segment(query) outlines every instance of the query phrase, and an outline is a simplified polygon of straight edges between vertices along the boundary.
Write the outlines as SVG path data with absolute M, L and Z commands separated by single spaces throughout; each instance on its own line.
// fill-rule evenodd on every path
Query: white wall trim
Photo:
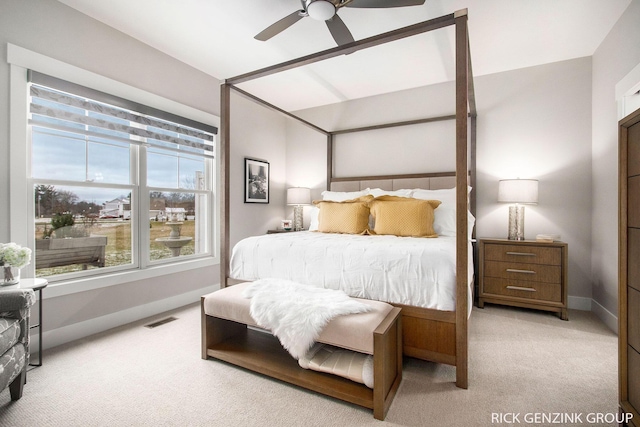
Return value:
M 102 91 L 137 102 L 159 108 L 169 112 L 219 127 L 221 122 L 217 116 L 129 85 L 55 59 L 7 42 L 7 63 L 46 74 Z
M 98 333 L 168 311 L 182 307 L 199 301 L 200 297 L 219 289 L 219 285 L 213 285 L 162 300 L 134 307 L 124 310 L 52 330 L 43 332 L 43 349 L 51 348 Z M 31 347 L 36 348 L 38 344 L 38 338 L 37 333 L 32 333 L 31 340 Z
M 640 91 L 640 64 L 639 64 L 615 85 L 615 90 L 616 100 L 618 108 L 618 119 L 620 120 L 640 107 L 640 95 L 638 95 L 638 91 Z
M 219 260 L 212 257 L 204 257 L 171 264 L 154 266 L 144 269 L 132 269 L 94 276 L 88 276 L 56 282 L 50 282 L 43 297 L 45 299 L 53 298 L 75 293 L 128 283 L 135 281 L 150 279 L 170 274 L 178 273 L 199 268 L 204 268 L 219 264 Z
M 568 308 L 573 309 L 585 311 L 592 311 L 592 299 L 590 298 L 582 297 L 568 296 Z
M 597 301 L 593 300 L 592 312 L 608 327 L 617 334 L 618 332 L 618 320 L 617 316 L 612 313 L 602 306 Z
M 30 212 L 28 181 L 23 169 L 29 167 L 27 160 L 27 153 L 24 142 L 28 140 L 27 125 L 28 103 L 27 70 L 30 69 L 154 107 L 172 113 L 217 126 L 221 123 L 219 117 L 180 103 L 38 53 L 7 42 L 7 61 L 10 65 L 10 160 L 12 180 L 10 184 L 10 240 L 22 245 L 30 247 L 30 238 L 33 234 L 29 230 L 33 225 L 34 212 Z M 53 277 L 45 293 L 45 299 L 132 282 L 219 264 L 219 226 L 217 222 L 219 209 L 220 179 L 213 181 L 213 193 L 210 205 L 213 229 L 210 233 L 211 245 L 211 254 L 180 262 L 162 263 L 143 269 L 136 268 L 122 269 L 108 273 L 71 279 Z M 35 277 L 35 263 L 30 263 L 23 271 L 23 277 Z M 219 161 L 216 159 L 216 174 L 220 173 Z M 219 153 L 219 144 L 216 143 L 216 152 Z
M 615 85 L 615 89 L 616 99 L 620 99 L 626 96 L 636 92 L 640 89 L 640 64 L 639 64 Z

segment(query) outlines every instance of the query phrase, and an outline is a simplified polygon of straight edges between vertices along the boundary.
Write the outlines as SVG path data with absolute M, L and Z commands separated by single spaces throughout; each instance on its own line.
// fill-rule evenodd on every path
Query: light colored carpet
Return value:
M 200 359 L 200 312 L 198 304 L 187 307 L 46 351 L 43 366 L 29 372 L 22 399 L 11 403 L 8 389 L 0 392 L 0 426 L 6 426 L 328 426 L 379 426 L 369 410 L 326 397 L 217 361 Z M 455 370 L 451 367 L 405 358 L 403 382 L 383 424 L 399 426 L 492 426 L 492 413 L 519 413 L 519 425 L 528 425 L 524 415 L 534 413 L 580 413 L 585 426 L 588 413 L 617 413 L 617 337 L 590 312 L 570 311 L 568 323 L 548 313 L 487 305 L 485 310 L 474 308 L 470 321 L 469 342 L 469 390 L 455 388 Z M 154 329 L 147 329 L 143 325 L 171 315 L 179 319 Z

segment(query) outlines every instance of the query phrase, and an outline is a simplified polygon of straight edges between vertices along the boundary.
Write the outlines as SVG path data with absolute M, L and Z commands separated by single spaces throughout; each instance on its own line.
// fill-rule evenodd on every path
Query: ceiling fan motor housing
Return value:
M 307 0 L 306 7 L 307 12 L 309 16 L 313 19 L 321 21 L 325 21 L 331 19 L 335 15 L 336 11 L 336 7 L 332 2 L 325 0 Z

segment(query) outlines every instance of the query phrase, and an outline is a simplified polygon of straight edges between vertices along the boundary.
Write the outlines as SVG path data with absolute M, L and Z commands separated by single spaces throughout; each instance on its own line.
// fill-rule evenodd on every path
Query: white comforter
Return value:
M 233 249 L 231 260 L 231 278 L 248 281 L 264 278 L 279 278 L 331 289 L 342 289 L 349 296 L 454 312 L 456 290 L 455 237 L 419 238 L 388 236 L 369 236 L 321 233 L 315 232 L 296 232 L 254 236 L 242 240 Z M 468 281 L 471 295 L 471 285 L 473 277 L 472 248 L 469 242 Z

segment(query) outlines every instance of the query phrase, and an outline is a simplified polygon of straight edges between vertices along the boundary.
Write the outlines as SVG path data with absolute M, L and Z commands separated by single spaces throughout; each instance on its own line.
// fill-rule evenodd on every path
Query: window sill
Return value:
M 166 265 L 160 265 L 149 267 L 143 270 L 136 269 L 116 272 L 99 276 L 87 277 L 57 282 L 53 281 L 50 282 L 44 293 L 43 298 L 51 298 L 113 286 L 119 285 L 136 281 L 143 280 L 185 271 L 213 266 L 219 264 L 219 259 L 212 257 L 207 257 Z

